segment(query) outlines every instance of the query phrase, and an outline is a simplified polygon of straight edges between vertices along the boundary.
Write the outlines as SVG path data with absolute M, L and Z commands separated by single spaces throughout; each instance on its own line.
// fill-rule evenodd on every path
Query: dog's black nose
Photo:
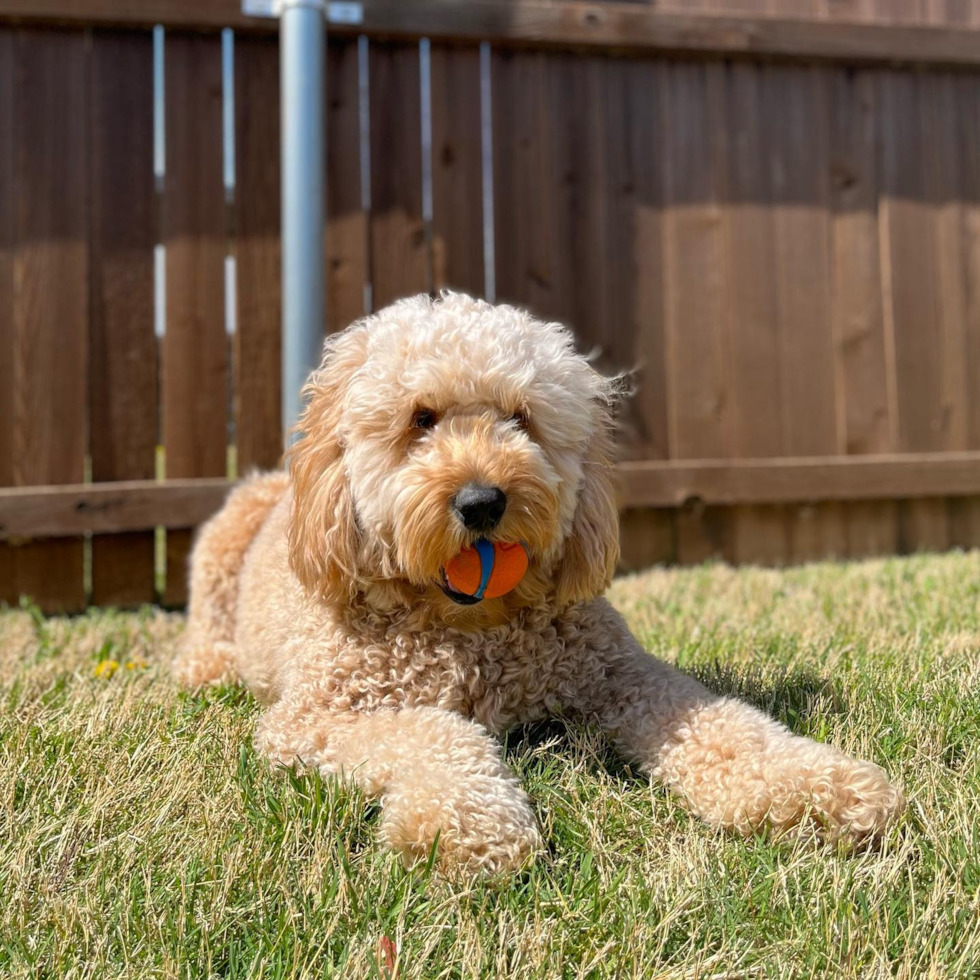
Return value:
M 468 483 L 458 491 L 453 501 L 453 509 L 468 530 L 479 532 L 491 531 L 500 521 L 506 508 L 506 494 L 498 487 L 472 483 Z

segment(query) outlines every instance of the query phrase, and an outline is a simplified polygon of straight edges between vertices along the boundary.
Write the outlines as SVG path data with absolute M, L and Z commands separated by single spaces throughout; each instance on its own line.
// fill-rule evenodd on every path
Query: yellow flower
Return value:
M 106 659 L 98 663 L 94 669 L 94 675 L 99 678 L 103 678 L 108 679 L 114 674 L 119 667 L 119 662 L 112 659 Z
M 146 661 L 139 656 L 128 661 L 125 666 L 127 670 L 143 669 L 147 667 Z

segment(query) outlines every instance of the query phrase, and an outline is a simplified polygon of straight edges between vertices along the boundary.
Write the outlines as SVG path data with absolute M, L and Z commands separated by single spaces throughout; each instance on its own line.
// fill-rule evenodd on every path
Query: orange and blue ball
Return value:
M 452 592 L 467 597 L 472 601 L 499 597 L 513 590 L 523 578 L 528 568 L 528 555 L 523 542 L 510 543 L 480 539 L 470 547 L 465 548 L 448 563 L 444 569 L 447 584 Z

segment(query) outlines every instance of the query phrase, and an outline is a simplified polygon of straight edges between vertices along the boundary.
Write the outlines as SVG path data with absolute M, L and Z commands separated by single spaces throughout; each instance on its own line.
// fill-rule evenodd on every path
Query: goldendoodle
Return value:
M 716 694 L 644 651 L 603 595 L 618 561 L 618 526 L 613 484 L 611 414 L 616 388 L 576 352 L 569 332 L 515 309 L 450 293 L 401 301 L 327 339 L 322 363 L 307 383 L 307 403 L 286 473 L 255 476 L 242 483 L 199 535 L 191 561 L 191 601 L 187 635 L 173 669 L 187 688 L 240 679 L 265 706 L 254 737 L 258 751 L 281 765 L 299 761 L 348 778 L 382 801 L 384 839 L 409 862 L 426 858 L 438 834 L 438 858 L 447 869 L 495 871 L 520 866 L 542 841 L 528 799 L 504 762 L 497 735 L 516 725 L 559 713 L 601 726 L 620 752 L 682 797 L 706 822 L 746 833 L 765 826 L 781 831 L 804 826 L 829 839 L 869 837 L 881 831 L 901 808 L 901 795 L 879 767 L 794 734 L 751 706 Z M 449 585 L 446 566 L 476 542 L 523 543 L 528 569 L 511 592 L 480 600 Z

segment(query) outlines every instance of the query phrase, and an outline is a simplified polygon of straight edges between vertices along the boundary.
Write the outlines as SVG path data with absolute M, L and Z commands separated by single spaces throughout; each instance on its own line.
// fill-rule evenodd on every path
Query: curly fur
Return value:
M 267 706 L 254 736 L 258 750 L 281 765 L 302 762 L 348 777 L 383 801 L 383 837 L 409 862 L 425 858 L 438 835 L 441 864 L 466 871 L 514 869 L 540 848 L 541 839 L 527 798 L 503 761 L 495 733 L 560 712 L 604 727 L 620 751 L 685 799 L 691 809 L 713 825 L 739 831 L 809 829 L 831 839 L 879 834 L 901 808 L 901 795 L 878 767 L 798 736 L 748 705 L 715 694 L 645 652 L 602 596 L 619 556 L 617 518 L 611 478 L 611 410 L 616 388 L 576 353 L 568 331 L 515 310 L 448 293 L 436 301 L 421 297 L 400 302 L 328 339 L 321 367 L 312 374 L 288 473 L 253 477 L 234 491 L 224 509 L 203 528 L 192 555 L 190 620 L 185 644 L 174 665 L 178 681 L 190 688 L 237 677 Z M 451 512 L 450 501 L 459 487 L 473 478 L 501 486 L 509 502 L 495 537 L 527 543 L 530 572 L 511 594 L 470 606 L 455 605 L 439 588 L 441 567 L 473 538 Z M 411 421 L 421 407 L 435 413 L 436 426 L 420 431 Z

